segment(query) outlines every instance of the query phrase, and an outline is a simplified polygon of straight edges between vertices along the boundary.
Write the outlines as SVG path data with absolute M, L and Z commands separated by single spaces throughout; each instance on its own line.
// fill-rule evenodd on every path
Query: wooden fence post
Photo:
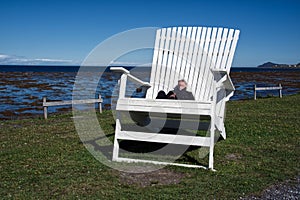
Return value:
M 282 86 L 283 85 L 279 84 L 280 89 L 279 90 L 279 97 L 282 98 Z
M 44 113 L 44 118 L 47 119 L 47 106 L 45 106 L 43 105 Z M 43 104 L 45 103 L 46 103 L 46 97 L 43 97 Z
M 99 112 L 102 113 L 102 103 L 100 101 L 98 104 L 99 108 Z M 101 100 L 101 96 L 102 95 L 98 94 L 98 99 Z
M 254 86 L 254 100 L 256 100 L 256 83 Z
M 47 110 L 49 106 L 60 106 L 64 105 L 79 104 L 84 104 L 89 103 L 89 104 L 93 103 L 94 105 L 97 104 L 98 104 L 99 108 L 98 108 L 100 113 L 102 113 L 102 101 L 101 95 L 98 95 L 98 98 L 91 99 L 75 100 L 56 101 L 52 101 L 48 102 L 47 101 L 46 97 L 43 97 L 43 104 L 44 118 L 47 119 Z
M 254 100 L 256 100 L 257 96 L 257 92 L 255 91 L 259 91 L 274 90 L 278 90 L 279 92 L 279 97 L 282 98 L 282 86 L 280 83 L 278 87 L 256 87 L 258 86 L 254 85 Z

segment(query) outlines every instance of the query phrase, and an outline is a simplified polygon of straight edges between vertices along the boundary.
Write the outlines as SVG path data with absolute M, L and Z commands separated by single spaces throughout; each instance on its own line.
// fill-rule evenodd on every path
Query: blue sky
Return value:
M 102 41 L 113 35 L 126 30 L 141 27 L 159 27 L 189 25 L 210 26 L 223 26 L 241 29 L 241 33 L 233 65 L 237 67 L 253 67 L 268 61 L 293 64 L 300 62 L 300 0 L 269 0 L 213 1 L 203 0 L 165 1 L 152 0 L 148 1 L 118 1 L 114 0 L 106 1 L 81 0 L 77 1 L 57 0 L 34 1 L 0 0 L 0 9 L 1 30 L 0 35 L 0 64 L 80 64 L 90 51 Z

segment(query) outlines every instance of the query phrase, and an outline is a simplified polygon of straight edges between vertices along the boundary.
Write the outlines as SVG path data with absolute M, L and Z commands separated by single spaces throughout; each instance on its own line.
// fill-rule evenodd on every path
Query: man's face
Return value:
M 181 90 L 187 87 L 187 83 L 186 85 L 185 81 L 180 81 L 182 80 L 178 81 L 178 85 L 180 90 Z

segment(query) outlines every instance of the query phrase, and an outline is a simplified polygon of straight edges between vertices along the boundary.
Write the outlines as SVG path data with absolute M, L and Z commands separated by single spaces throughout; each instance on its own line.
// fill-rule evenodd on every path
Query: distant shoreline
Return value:
M 106 72 L 110 72 L 110 71 L 108 67 L 100 66 L 93 66 L 81 68 L 80 66 L 60 65 L 61 66 L 55 65 L 49 65 L 51 66 L 43 65 L 0 65 L 0 73 L 12 73 L 16 72 L 31 73 L 31 72 L 35 73 L 43 73 L 41 72 L 48 73 L 54 72 L 69 73 L 76 73 L 80 70 L 82 73 L 83 71 L 90 72 L 99 72 L 101 73 Z M 231 73 L 240 72 L 262 72 L 260 73 L 267 72 L 289 72 L 293 71 L 297 72 L 300 71 L 300 68 L 282 68 L 260 67 L 232 67 L 231 69 Z M 150 66 L 139 66 L 137 67 L 133 66 L 122 66 L 129 70 L 137 71 L 150 72 L 151 68 Z
M 277 64 L 269 62 L 255 67 L 240 67 L 234 66 L 230 68 L 233 69 L 241 69 L 239 68 L 248 69 L 262 68 L 267 69 L 299 69 L 300 67 L 300 63 L 298 64 L 289 65 L 287 64 Z M 83 66 L 79 65 L 16 65 L 0 64 L 0 68 L 9 67 L 25 67 L 32 68 L 36 67 L 47 68 L 61 68 L 59 67 L 68 68 L 79 68 Z M 117 67 L 134 68 L 138 67 L 139 68 L 151 68 L 151 66 L 130 66 L 116 65 L 112 65 L 108 67 Z M 105 68 L 108 66 L 85 66 L 83 67 L 100 68 Z
M 265 63 L 261 65 L 257 66 L 257 68 L 270 69 L 300 69 L 300 63 L 296 64 L 279 64 L 270 62 L 266 62 L 268 63 Z
M 300 63 L 296 64 L 280 64 L 269 62 L 267 62 L 265 63 L 255 67 L 239 67 L 235 66 L 231 68 L 234 69 L 258 69 L 256 68 L 263 69 L 300 69 Z M 0 71 L 2 71 L 1 68 L 5 68 L 9 67 L 16 68 L 22 67 L 35 68 L 35 67 L 57 69 L 61 68 L 78 69 L 82 66 L 80 65 L 24 65 L 16 64 L 18 65 L 10 64 L 0 64 Z M 108 67 L 117 67 L 134 68 L 138 67 L 141 68 L 151 68 L 151 66 L 128 66 L 116 65 L 112 65 Z M 108 66 L 86 66 L 84 67 L 97 68 L 105 68 Z

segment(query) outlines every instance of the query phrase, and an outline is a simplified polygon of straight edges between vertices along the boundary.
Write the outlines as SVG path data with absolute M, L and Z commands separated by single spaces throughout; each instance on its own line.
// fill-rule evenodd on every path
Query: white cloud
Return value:
M 5 59 L 9 57 L 8 55 L 2 55 L 4 54 L 1 55 L 0 53 L 0 60 L 3 59 Z
M 0 54 L 0 65 L 80 65 L 81 63 L 80 61 L 76 61 L 65 59 L 60 59 L 40 58 L 28 58 L 21 56 L 10 55 L 4 54 Z M 136 62 L 118 61 L 114 61 L 110 63 L 110 65 L 129 66 L 137 66 L 144 67 L 151 66 L 151 63 L 143 62 Z M 92 62 L 85 65 L 88 65 L 93 66 Z M 95 66 L 102 66 L 98 63 L 96 63 Z
M 25 57 L 12 55 L 0 54 L 0 64 L 5 65 L 77 65 L 81 63 L 77 62 L 71 60 L 59 59 L 41 58 L 27 58 Z

